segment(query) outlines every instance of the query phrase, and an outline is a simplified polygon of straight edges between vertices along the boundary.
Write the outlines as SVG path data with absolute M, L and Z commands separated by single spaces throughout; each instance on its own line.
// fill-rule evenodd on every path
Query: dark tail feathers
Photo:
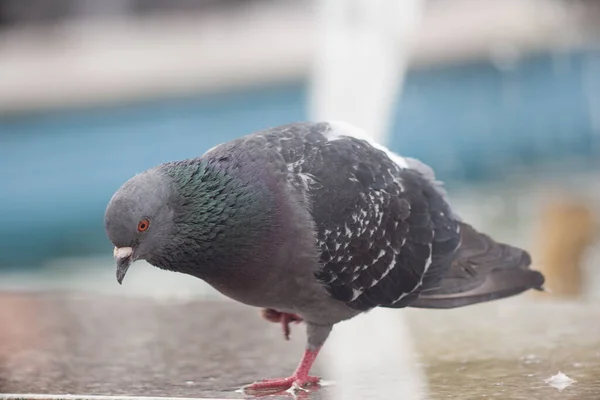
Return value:
M 468 224 L 461 223 L 461 244 L 453 260 L 449 271 L 435 287 L 422 291 L 419 297 L 410 307 L 442 309 L 460 307 L 477 303 L 513 296 L 530 289 L 543 290 L 544 276 L 539 272 L 529 269 L 531 258 L 527 252 L 518 248 L 497 242 L 486 235 L 478 232 Z

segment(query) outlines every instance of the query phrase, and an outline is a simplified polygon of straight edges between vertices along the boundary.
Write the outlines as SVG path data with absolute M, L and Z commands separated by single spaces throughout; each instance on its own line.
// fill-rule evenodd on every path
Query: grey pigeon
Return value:
M 264 317 L 280 323 L 287 329 L 290 322 L 305 321 L 307 330 L 306 351 L 296 371 L 288 378 L 255 382 L 247 389 L 283 389 L 318 384 L 319 378 L 307 374 L 335 324 L 377 307 L 453 308 L 515 295 L 530 289 L 543 290 L 544 275 L 528 268 L 532 260 L 526 251 L 498 242 L 477 231 L 454 214 L 448 203 L 446 194 L 430 168 L 415 159 L 401 157 L 370 141 L 361 130 L 341 122 L 316 123 L 302 122 L 267 129 L 217 146 L 198 158 L 165 163 L 134 176 L 115 193 L 106 209 L 105 224 L 107 235 L 114 245 L 118 279 L 121 283 L 131 263 L 140 258 L 159 268 L 189 274 L 204 280 L 223 294 L 242 303 L 262 308 Z

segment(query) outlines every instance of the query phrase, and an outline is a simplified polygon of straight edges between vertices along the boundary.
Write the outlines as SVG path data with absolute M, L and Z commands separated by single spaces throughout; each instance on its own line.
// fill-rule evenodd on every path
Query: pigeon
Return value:
M 260 308 L 266 320 L 281 323 L 287 336 L 290 322 L 306 324 L 307 339 L 304 354 L 295 372 L 286 378 L 257 381 L 247 386 L 247 390 L 286 390 L 319 384 L 319 378 L 308 374 L 334 325 L 377 307 L 449 309 L 514 296 L 530 289 L 543 290 L 544 275 L 530 268 L 531 258 L 525 250 L 498 242 L 472 227 L 452 211 L 446 191 L 430 167 L 414 158 L 402 157 L 370 139 L 363 130 L 345 122 L 298 122 L 262 130 L 216 146 L 197 158 L 164 163 L 132 177 L 117 190 L 107 206 L 104 223 L 107 236 L 114 245 L 118 283 L 122 283 L 128 269 L 134 261 L 142 259 L 159 268 L 186 274 L 202 279 L 224 295 L 244 304 Z

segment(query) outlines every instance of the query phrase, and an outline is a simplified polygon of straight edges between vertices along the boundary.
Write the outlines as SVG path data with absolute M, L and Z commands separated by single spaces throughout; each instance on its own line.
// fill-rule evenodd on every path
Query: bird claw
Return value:
M 319 384 L 321 378 L 312 376 L 307 376 L 302 378 L 295 376 L 285 378 L 271 379 L 258 381 L 244 387 L 243 389 L 245 393 L 260 392 L 284 392 L 296 393 L 300 391 L 309 391 L 305 388 L 308 386 L 315 386 Z
M 295 380 L 291 386 L 290 388 L 285 391 L 293 396 L 300 392 L 304 392 L 308 394 L 309 390 L 301 386 Z
M 262 309 L 261 312 L 262 317 L 271 322 L 280 323 L 282 326 L 283 333 L 286 340 L 289 340 L 291 331 L 289 326 L 290 322 L 299 323 L 303 321 L 301 317 L 295 314 L 289 313 L 280 312 L 276 310 L 272 309 Z
M 245 394 L 279 394 L 285 392 L 296 394 L 296 393 L 305 394 L 305 386 L 320 385 L 320 378 L 308 375 L 309 372 L 319 352 L 320 348 L 314 349 L 306 349 L 298 367 L 291 377 L 258 381 L 243 388 L 242 389 Z

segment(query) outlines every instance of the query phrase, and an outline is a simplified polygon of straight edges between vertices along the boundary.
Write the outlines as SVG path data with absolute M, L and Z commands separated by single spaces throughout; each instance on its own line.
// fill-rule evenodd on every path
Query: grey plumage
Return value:
M 299 315 L 307 323 L 308 347 L 317 350 L 325 341 L 333 325 L 375 307 L 417 307 L 450 308 L 513 295 L 531 288 L 541 289 L 544 276 L 529 269 L 530 259 L 525 251 L 496 242 L 464 223 L 450 209 L 445 192 L 429 167 L 415 159 L 404 159 L 355 135 L 356 129 L 344 124 L 326 123 L 295 123 L 266 130 L 217 146 L 199 158 L 162 164 L 131 179 L 114 196 L 107 208 L 105 223 L 108 236 L 117 247 L 132 247 L 133 255 L 119 265 L 123 274 L 134 259 L 142 258 L 161 268 L 193 275 L 206 281 L 224 294 L 243 303 Z M 149 231 L 137 232 L 136 226 L 142 217 L 150 220 Z
M 454 308 L 511 296 L 522 292 L 531 288 L 542 289 L 544 280 L 541 274 L 528 268 L 531 263 L 531 259 L 528 253 L 520 249 L 504 244 L 496 242 L 487 235 L 479 233 L 469 225 L 461 223 L 461 245 L 455 255 L 448 271 L 437 285 L 433 285 L 422 291 L 419 297 L 411 306 L 422 308 Z

